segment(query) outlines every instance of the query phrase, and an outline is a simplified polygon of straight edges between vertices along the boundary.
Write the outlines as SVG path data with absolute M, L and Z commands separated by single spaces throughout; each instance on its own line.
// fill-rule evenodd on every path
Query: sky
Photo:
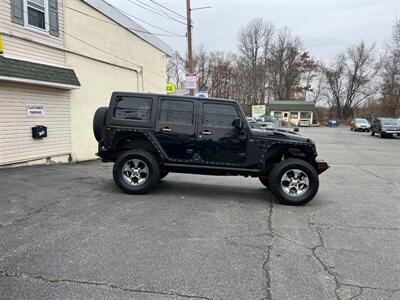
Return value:
M 240 27 L 245 25 L 253 19 L 259 17 L 274 24 L 278 28 L 288 27 L 293 36 L 298 36 L 302 42 L 304 51 L 309 51 L 315 59 L 328 63 L 332 61 L 338 53 L 353 44 L 363 40 L 370 44 L 375 44 L 378 50 L 383 49 L 384 45 L 390 42 L 392 25 L 396 18 L 400 18 L 400 0 L 296 0 L 248 0 L 191 0 L 192 8 L 211 6 L 211 8 L 192 11 L 193 29 L 193 47 L 203 44 L 207 50 L 237 51 L 237 37 Z M 150 24 L 145 24 L 137 19 L 135 21 L 153 33 L 186 35 L 186 26 L 178 21 L 186 21 L 179 16 L 167 11 L 176 20 L 160 15 L 148 10 L 150 6 L 156 12 L 161 8 L 158 3 L 181 15 L 186 16 L 186 0 L 157 1 L 145 0 L 108 0 L 106 1 L 127 12 L 132 16 L 142 19 Z M 158 37 L 181 54 L 186 54 L 187 41 L 185 37 Z

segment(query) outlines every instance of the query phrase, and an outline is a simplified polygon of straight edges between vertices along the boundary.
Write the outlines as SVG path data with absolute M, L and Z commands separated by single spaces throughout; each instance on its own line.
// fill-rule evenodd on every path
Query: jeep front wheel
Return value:
M 309 163 L 299 159 L 286 159 L 276 164 L 270 173 L 269 180 L 270 188 L 272 193 L 281 203 L 289 205 L 303 205 L 314 199 L 319 187 L 319 181 L 317 172 Z
M 153 189 L 158 182 L 160 177 L 160 170 L 159 165 L 153 154 L 149 152 L 141 150 L 130 150 L 122 153 L 115 162 L 113 169 L 113 178 L 118 187 L 124 192 L 130 194 L 143 194 Z

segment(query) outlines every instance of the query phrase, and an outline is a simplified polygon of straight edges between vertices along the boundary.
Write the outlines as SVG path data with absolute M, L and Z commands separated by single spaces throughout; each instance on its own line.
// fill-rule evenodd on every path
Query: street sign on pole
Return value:
M 197 81 L 196 74 L 195 72 L 191 72 L 186 74 L 185 87 L 187 89 L 196 89 Z

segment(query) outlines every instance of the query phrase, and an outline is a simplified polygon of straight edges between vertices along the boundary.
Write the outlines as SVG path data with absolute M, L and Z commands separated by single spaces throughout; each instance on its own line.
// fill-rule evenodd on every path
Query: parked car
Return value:
M 369 132 L 371 127 L 367 119 L 359 118 L 355 118 L 351 121 L 350 128 L 351 130 L 358 131 L 365 131 Z
M 328 121 L 327 119 L 326 126 L 331 127 L 336 127 L 340 125 L 340 121 L 336 119 L 329 119 Z
M 393 136 L 399 136 L 400 134 L 400 125 L 398 120 L 393 118 L 376 118 L 372 121 L 371 126 L 371 134 L 373 137 L 376 133 L 381 138 L 383 138 Z
M 251 128 L 245 118 L 244 112 L 238 102 L 231 100 L 147 94 L 114 92 L 108 107 L 100 107 L 95 113 L 93 123 L 94 134 L 98 144 L 98 156 L 105 162 L 114 162 L 113 173 L 114 181 L 121 190 L 130 194 L 143 194 L 153 189 L 161 179 L 171 172 L 213 175 L 241 175 L 247 177 L 258 177 L 262 184 L 270 188 L 273 195 L 282 203 L 294 205 L 302 205 L 312 200 L 318 191 L 319 185 L 318 175 L 330 168 L 327 163 L 317 159 L 316 145 L 312 140 L 295 133 L 282 130 L 263 130 Z
M 249 124 L 253 123 L 257 123 L 257 122 L 256 118 L 252 117 L 246 117 L 246 119 Z
M 272 116 L 265 115 L 256 118 L 257 122 L 260 126 L 262 128 L 278 128 L 282 127 L 282 123 L 280 119 L 277 118 Z

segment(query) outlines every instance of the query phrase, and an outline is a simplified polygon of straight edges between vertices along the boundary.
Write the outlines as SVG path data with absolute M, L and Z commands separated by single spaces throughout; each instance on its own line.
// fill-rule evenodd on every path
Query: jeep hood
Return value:
M 259 138 L 268 138 L 284 140 L 291 141 L 295 141 L 305 143 L 312 143 L 314 142 L 310 139 L 294 132 L 282 129 L 251 129 L 251 131 L 254 137 Z

